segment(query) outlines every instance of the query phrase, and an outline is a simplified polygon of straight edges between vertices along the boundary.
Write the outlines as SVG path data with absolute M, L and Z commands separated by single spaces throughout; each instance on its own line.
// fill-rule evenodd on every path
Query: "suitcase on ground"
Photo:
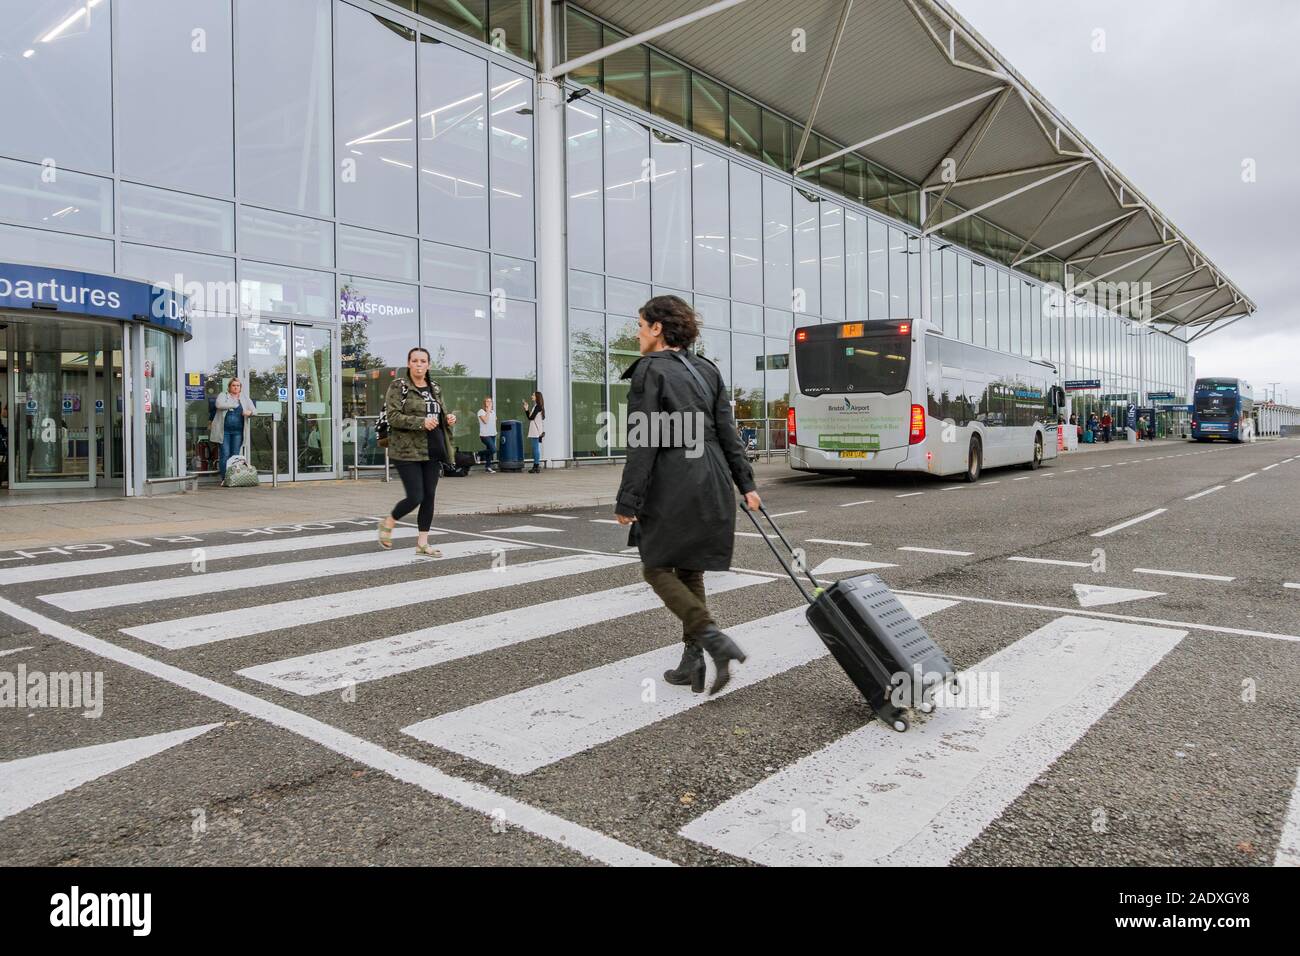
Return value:
M 955 665 L 876 574 L 850 576 L 823 588 L 806 568 L 801 568 L 815 589 L 811 595 L 743 502 L 741 506 L 809 604 L 806 619 L 878 717 L 887 726 L 902 733 L 909 728 L 908 711 L 914 709 L 926 714 L 933 710 L 935 695 L 945 689 L 953 695 L 960 690 Z M 759 508 L 789 553 L 795 552 L 764 508 Z
M 1090 429 L 1085 429 L 1083 436 L 1083 443 L 1094 443 L 1095 439 L 1094 432 Z
M 457 450 L 454 456 L 455 467 L 463 471 L 468 474 L 477 461 L 473 453 L 464 451 Z

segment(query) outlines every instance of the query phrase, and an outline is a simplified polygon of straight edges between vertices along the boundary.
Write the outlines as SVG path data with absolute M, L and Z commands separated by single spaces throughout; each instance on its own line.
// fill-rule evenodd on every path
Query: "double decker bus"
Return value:
M 1198 378 L 1194 384 L 1191 436 L 1196 442 L 1224 439 L 1239 443 L 1254 439 L 1254 410 L 1253 391 L 1248 382 L 1235 378 Z
M 985 468 L 1020 464 L 1033 469 L 1057 455 L 1056 422 L 1065 397 L 1055 365 L 954 340 L 918 320 L 831 323 L 798 328 L 792 332 L 788 424 L 789 464 L 798 471 L 848 474 L 884 470 L 978 479 Z

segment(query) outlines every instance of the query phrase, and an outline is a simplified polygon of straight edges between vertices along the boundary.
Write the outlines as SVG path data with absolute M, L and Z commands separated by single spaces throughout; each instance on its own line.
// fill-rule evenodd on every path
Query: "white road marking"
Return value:
M 264 539 L 226 545 L 196 544 L 193 548 L 185 547 L 162 551 L 60 562 L 0 571 L 0 585 L 113 573 L 123 571 L 191 564 L 195 558 L 194 550 L 201 548 L 205 562 L 220 560 L 366 543 L 377 545 L 377 529 L 302 537 Z M 416 537 L 414 528 L 394 528 L 393 540 Z M 442 535 L 441 530 L 430 535 Z
M 649 585 L 640 583 L 584 595 L 580 601 L 568 597 L 347 646 L 245 668 L 237 674 L 304 697 L 409 672 L 568 631 L 599 622 L 612 621 L 663 606 Z M 766 578 L 727 572 L 708 572 L 705 576 L 706 593 L 712 595 L 770 581 Z
M 1064 473 L 1068 474 L 1069 473 L 1073 473 L 1077 471 L 1079 469 L 1067 469 Z
M 1169 509 L 1159 508 L 1152 511 L 1092 534 L 1091 537 L 1100 537 L 1107 536 L 1113 533 L 1154 517 L 1166 512 Z
M 1298 770 L 1295 783 L 1286 814 L 1274 861 L 1274 866 L 1300 867 L 1300 770 Z
M 859 500 L 861 501 L 856 501 L 845 503 L 838 505 L 841 507 L 847 507 L 864 504 L 872 503 L 873 500 Z
M 977 482 L 977 486 L 990 485 L 998 484 L 1000 480 L 994 479 L 996 480 L 986 481 L 982 480 Z
M 808 538 L 805 542 L 813 543 L 855 547 L 868 547 L 870 543 L 848 541 L 832 539 Z
M 8 817 L 81 786 L 86 783 L 126 767 L 199 736 L 222 724 L 214 723 L 181 730 L 52 752 L 0 763 L 0 821 Z
M 494 791 L 484 785 L 452 777 L 424 763 L 395 753 L 303 714 L 84 633 L 0 598 L 0 612 L 80 649 L 153 676 L 305 738 L 349 759 L 496 820 L 503 815 L 507 826 L 518 827 L 596 861 L 614 865 L 672 865 L 665 861 L 614 839 Z
M 22 647 L 8 649 L 0 651 L 0 657 L 6 656 L 33 649 L 33 646 L 24 646 Z
M 1096 466 L 1087 466 L 1082 469 L 1083 471 L 1094 470 L 1095 470 Z
M 785 512 L 769 516 L 772 518 L 783 517 L 807 513 L 806 510 L 796 510 L 794 511 Z
M 905 546 L 897 548 L 897 550 L 924 553 L 957 556 L 973 556 L 973 552 L 920 547 Z
M 1263 468 L 1262 471 L 1266 471 L 1276 467 L 1281 463 L 1273 463 Z
M 1135 589 L 1080 584 L 1076 583 L 1073 587 L 1077 600 L 1082 608 L 1092 607 L 1162 596 L 1165 592 L 1158 592 Z
M 620 523 L 615 519 L 587 519 L 592 523 L 597 523 L 617 525 Z M 557 530 L 555 529 L 546 529 L 549 530 Z
M 65 610 L 73 612 L 162 601 L 198 595 L 221 594 L 233 591 L 334 576 L 376 572 L 491 553 L 498 550 L 520 550 L 527 546 L 482 540 L 472 540 L 440 544 L 441 558 L 417 556 L 413 551 L 371 552 L 335 558 L 261 566 L 221 572 L 195 573 L 180 577 L 160 579 L 145 583 L 132 583 L 41 595 L 40 600 Z
M 517 774 L 525 774 L 707 703 L 712 698 L 662 683 L 662 672 L 675 666 L 680 656 L 680 644 L 673 644 L 422 721 L 404 728 L 404 732 L 420 740 Z M 824 656 L 829 653 L 806 620 L 802 605 L 727 630 L 750 655 L 746 663 L 735 667 L 730 683 L 718 696 L 723 696 Z M 908 599 L 903 604 L 919 618 L 949 606 L 950 602 L 918 602 Z M 646 701 L 647 679 L 655 686 L 653 699 Z
M 1140 573 L 1215 581 L 1228 582 L 1236 579 L 1230 576 L 1156 569 L 1142 568 L 1134 568 L 1134 573 Z
M 897 565 L 860 559 L 842 558 L 831 558 L 821 562 L 812 571 L 813 575 L 828 574 L 835 574 L 853 571 L 870 571 L 886 568 L 897 567 Z
M 1014 481 L 1027 480 L 1032 476 L 1023 476 L 1015 478 L 1011 479 Z
M 510 564 L 494 569 L 488 568 L 394 584 L 237 609 L 124 628 L 121 633 L 172 650 L 364 614 L 566 576 L 621 567 L 636 560 L 611 555 L 575 554 L 568 556 Z
M 1017 556 L 1011 556 L 1005 560 L 1011 561 L 1029 563 L 1057 565 L 1070 567 L 1083 568 L 1091 568 L 1091 563 L 1087 562 Z
M 560 515 L 545 513 L 537 513 L 533 515 L 533 517 L 553 519 L 556 520 L 577 520 L 577 516 L 567 515 Z
M 913 492 L 909 493 L 899 494 L 894 497 L 898 498 L 902 498 L 920 495 L 925 492 Z
M 520 525 L 506 528 L 489 529 L 487 533 L 491 534 L 520 533 L 557 533 L 559 529 L 548 527 L 529 525 Z
M 1111 464 L 1108 464 L 1099 466 L 1101 468 L 1108 468 L 1113 466 Z
M 1232 483 L 1237 483 L 1248 479 L 1256 476 L 1259 472 L 1252 472 L 1232 480 Z
M 1300 583 L 1290 583 L 1288 582 L 1283 585 L 1285 588 L 1296 589 L 1300 589 Z
M 684 826 L 680 835 L 733 855 L 768 865 L 939 866 L 948 864 L 1180 642 L 1186 631 L 1110 623 L 1072 616 L 1057 619 L 981 662 L 973 671 L 999 675 L 998 705 L 991 720 L 977 707 L 943 707 L 902 735 L 872 722 L 791 765 Z M 804 827 L 791 826 L 797 810 Z
M 960 485 L 954 485 L 942 488 L 939 490 L 941 491 L 964 490 L 968 486 Z
M 1218 485 L 1186 497 L 1183 499 L 1188 501 L 1197 499 L 1223 489 L 1226 485 Z
M 761 534 L 757 532 L 748 532 L 736 531 L 734 535 L 746 537 L 775 539 L 777 536 L 774 534 Z

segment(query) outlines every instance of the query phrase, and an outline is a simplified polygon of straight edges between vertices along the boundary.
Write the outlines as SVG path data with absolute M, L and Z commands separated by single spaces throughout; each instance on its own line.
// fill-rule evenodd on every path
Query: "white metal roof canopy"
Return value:
M 1046 252 L 1064 261 L 1084 297 L 1095 296 L 1099 282 L 1151 283 L 1151 320 L 1169 326 L 1205 326 L 1253 313 L 1257 306 L 1232 283 L 982 38 L 941 0 L 604 0 L 583 0 L 577 5 L 629 33 L 629 39 L 554 68 L 556 76 L 639 42 L 648 43 L 882 165 L 924 187 L 932 212 L 922 227 L 928 234 L 975 214 L 1025 240 L 1015 264 L 1021 265 Z M 791 37 L 804 30 L 806 52 L 795 52 Z M 837 154 L 810 160 L 805 152 L 799 168 L 809 168 Z M 941 199 L 965 210 L 954 215 Z M 798 129 L 791 149 L 798 153 Z

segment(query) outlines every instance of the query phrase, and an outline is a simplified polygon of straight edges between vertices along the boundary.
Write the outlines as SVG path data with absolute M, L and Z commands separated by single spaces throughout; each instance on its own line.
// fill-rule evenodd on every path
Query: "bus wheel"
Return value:
M 982 445 L 980 439 L 976 436 L 972 436 L 968 452 L 968 464 L 964 479 L 970 483 L 975 483 L 982 475 Z
M 1041 435 L 1036 435 L 1035 440 L 1032 459 L 1026 463 L 1025 467 L 1030 470 L 1035 470 L 1040 467 L 1043 459 L 1043 440 Z

